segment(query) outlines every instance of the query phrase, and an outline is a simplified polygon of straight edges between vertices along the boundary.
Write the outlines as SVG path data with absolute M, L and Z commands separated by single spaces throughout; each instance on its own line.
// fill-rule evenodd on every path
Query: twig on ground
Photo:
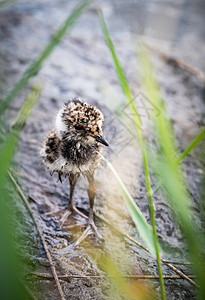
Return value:
M 195 281 L 194 281 L 188 276 L 181 271 L 171 264 L 166 262 L 166 260 L 165 260 L 162 258 L 161 257 L 162 262 L 168 266 L 174 271 L 184 278 L 186 279 L 191 283 L 198 288 L 199 288 L 198 283 L 197 285 Z
M 13 183 L 16 187 L 19 193 L 26 205 L 32 217 L 38 231 L 40 237 L 42 241 L 46 254 L 47 257 L 50 264 L 51 269 L 60 295 L 62 300 L 66 300 L 66 299 L 58 278 L 54 264 L 50 253 L 44 237 L 40 227 L 39 226 L 37 219 L 34 214 L 31 207 L 22 190 L 10 172 L 8 170 L 8 174 Z
M 66 274 L 64 275 L 58 274 L 58 278 L 62 279 L 79 278 L 83 279 L 90 278 L 97 278 L 101 279 L 102 278 L 106 276 L 104 275 L 94 275 L 90 274 L 84 275 L 77 275 L 69 274 L 71 275 Z M 121 276 L 124 278 L 137 279 L 159 279 L 159 276 L 157 275 L 142 275 L 134 274 L 132 275 L 125 275 Z M 40 278 L 45 279 L 53 279 L 53 277 L 51 274 L 45 273 L 36 273 L 36 272 L 28 274 L 32 276 L 31 278 L 28 278 L 28 275 L 26 279 L 31 280 Z M 184 279 L 179 275 L 164 275 L 163 278 L 166 279 Z M 191 278 L 195 278 L 195 276 L 194 275 L 190 275 Z
M 120 229 L 116 227 L 105 219 L 105 218 L 95 213 L 96 216 L 110 227 L 111 227 L 116 231 L 122 235 L 124 237 L 128 239 L 149 253 L 150 253 L 149 249 L 145 247 L 140 243 L 135 240 L 135 239 L 131 237 Z M 165 260 L 162 258 L 161 257 L 161 261 L 169 267 L 175 272 L 185 279 L 198 288 L 200 287 L 192 280 L 192 279 L 177 268 L 170 263 Z
M 191 265 L 194 264 L 190 262 L 178 261 L 170 261 L 164 260 L 164 263 L 167 263 L 179 265 Z
M 197 69 L 198 68 L 193 67 L 181 60 L 175 57 L 164 53 L 157 48 L 153 46 L 149 45 L 147 43 L 145 44 L 147 48 L 155 52 L 163 58 L 167 63 L 171 63 L 182 69 L 195 76 L 205 85 L 205 75 L 202 71 Z
M 33 218 L 44 246 L 53 274 L 53 276 L 56 281 L 57 286 L 62 299 L 65 300 L 65 298 L 58 278 L 52 259 L 46 243 L 42 232 L 39 226 L 36 218 L 31 208 L 29 203 L 26 198 L 21 189 L 9 171 L 8 172 L 8 173 L 11 179 L 17 188 L 21 196 L 25 202 Z M 120 229 L 116 227 L 105 219 L 105 218 L 96 213 L 95 214 L 96 216 L 110 227 L 112 228 L 119 233 L 124 237 L 128 239 L 147 252 L 150 253 L 149 249 L 143 246 L 143 245 L 127 234 Z M 180 275 L 177 277 L 181 277 L 185 279 L 195 286 L 198 287 L 198 285 L 190 278 L 196 278 L 193 276 L 188 276 L 174 266 L 169 262 L 161 258 L 161 261 L 169 267 L 175 272 Z M 190 264 L 185 262 L 184 262 L 184 264 Z M 67 276 L 71 276 L 69 275 L 64 275 Z M 157 279 L 157 277 L 154 278 Z M 63 277 L 58 277 L 61 278 Z

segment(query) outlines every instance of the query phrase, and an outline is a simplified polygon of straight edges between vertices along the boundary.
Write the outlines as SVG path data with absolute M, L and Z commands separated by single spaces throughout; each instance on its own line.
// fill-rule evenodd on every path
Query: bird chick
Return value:
M 73 201 L 73 195 L 75 186 L 78 179 L 81 174 L 87 178 L 88 182 L 88 191 L 87 189 L 90 204 L 90 208 L 87 227 L 83 234 L 74 245 L 78 244 L 91 233 L 95 233 L 100 239 L 100 236 L 94 223 L 93 216 L 93 209 L 96 192 L 96 187 L 94 177 L 94 172 L 101 164 L 101 159 L 102 145 L 108 146 L 107 142 L 103 137 L 103 132 L 102 128 L 104 117 L 101 111 L 95 107 L 85 102 L 83 102 L 78 98 L 74 98 L 74 99 L 65 103 L 63 108 L 58 112 L 54 129 L 51 130 L 47 138 L 41 151 L 41 156 L 45 164 L 52 173 L 57 172 L 61 182 L 61 175 L 64 174 L 68 176 L 70 185 L 69 210 L 66 211 L 61 220 L 61 224 L 64 223 L 71 212 L 75 212 L 83 217 L 88 218 L 76 208 Z

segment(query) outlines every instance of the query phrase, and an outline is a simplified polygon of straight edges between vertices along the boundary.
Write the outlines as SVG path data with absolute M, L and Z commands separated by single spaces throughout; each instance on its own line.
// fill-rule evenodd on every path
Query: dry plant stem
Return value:
M 14 178 L 8 170 L 8 174 L 10 178 L 16 187 L 19 193 L 26 205 L 32 217 L 37 229 L 43 244 L 46 254 L 47 257 L 50 264 L 51 269 L 60 295 L 62 300 L 66 300 L 66 299 L 58 278 L 54 264 L 50 253 L 44 237 L 40 227 L 39 226 L 38 222 L 33 212 L 31 207 L 24 194 L 20 187 Z
M 199 285 L 195 282 L 188 276 L 182 272 L 174 266 L 172 264 L 168 263 L 164 260 L 161 258 L 161 261 L 171 268 L 171 269 L 177 273 L 181 276 L 188 280 L 188 281 L 194 285 L 198 288 L 199 288 Z
M 36 218 L 31 208 L 29 203 L 26 198 L 19 186 L 9 171 L 8 172 L 8 173 L 12 181 L 15 185 L 28 208 L 31 214 L 37 228 L 43 244 L 45 249 L 46 253 L 48 259 L 52 270 L 53 276 L 56 282 L 60 295 L 61 295 L 61 299 L 65 300 L 64 294 L 61 287 L 52 259 L 46 243 L 42 232 L 39 226 Z M 134 243 L 141 248 L 150 253 L 149 249 L 145 247 L 124 232 L 113 225 L 109 222 L 103 217 L 95 213 L 95 215 L 110 227 L 111 227 L 116 231 Z M 179 274 L 179 277 L 182 277 L 188 281 L 195 286 L 198 287 L 198 286 L 190 277 L 195 278 L 196 277 L 191 276 L 189 277 L 175 267 L 172 264 L 161 258 L 161 261 L 168 266 L 174 271 Z M 67 276 L 69 275 L 64 275 Z
M 101 220 L 110 227 L 111 227 L 116 231 L 122 235 L 124 237 L 126 237 L 141 248 L 150 253 L 149 249 L 145 247 L 141 244 L 131 237 L 129 236 L 124 232 L 120 229 L 116 227 L 112 224 L 107 221 L 104 217 L 99 215 L 100 214 L 95 213 L 95 214 L 97 217 L 98 218 Z
M 124 237 L 125 237 L 149 253 L 150 253 L 149 249 L 145 247 L 138 242 L 134 239 L 128 235 L 120 229 L 119 229 L 109 222 L 103 217 L 95 213 L 95 215 L 110 227 L 111 227 L 116 231 L 122 235 Z M 185 279 L 198 288 L 200 287 L 188 276 L 174 266 L 173 265 L 162 258 L 161 257 L 161 261 L 169 267 L 175 272 Z
M 176 57 L 171 56 L 162 52 L 157 48 L 153 46 L 146 44 L 145 44 L 147 48 L 153 51 L 154 51 L 162 57 L 166 62 L 170 62 L 176 65 L 180 68 L 195 76 L 205 85 L 205 77 L 204 73 L 196 68 L 193 67 L 181 60 L 176 58 Z
M 65 275 L 58 274 L 58 278 L 62 279 L 79 278 L 83 279 L 84 278 L 99 278 L 99 279 L 105 276 L 101 275 L 94 275 L 90 274 L 86 275 L 69 275 L 65 274 Z M 122 276 L 123 278 L 138 279 L 159 279 L 159 276 L 157 275 L 142 275 L 134 274 L 132 275 L 126 275 Z M 35 273 L 30 273 L 32 276 L 31 280 L 32 279 L 44 278 L 45 279 L 53 279 L 53 277 L 51 274 L 47 273 L 39 273 L 33 272 Z M 163 278 L 166 279 L 183 279 L 181 276 L 177 275 L 164 275 Z M 195 276 L 191 275 L 190 276 L 190 277 L 195 278 Z
M 170 261 L 164 260 L 164 263 L 167 263 L 179 265 L 190 265 L 194 264 L 190 262 L 185 262 L 181 261 L 183 262 L 177 261 Z

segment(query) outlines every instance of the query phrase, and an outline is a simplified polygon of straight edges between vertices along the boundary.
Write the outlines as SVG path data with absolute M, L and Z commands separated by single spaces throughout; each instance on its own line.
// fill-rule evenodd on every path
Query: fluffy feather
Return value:
M 97 135 L 103 133 L 102 128 L 104 117 L 101 111 L 95 107 L 85 102 L 82 102 L 79 98 L 75 98 L 72 100 L 65 103 L 63 108 L 58 112 L 55 124 L 55 128 L 50 131 L 41 150 L 40 154 L 45 164 L 52 173 L 57 172 L 60 174 L 64 174 L 69 175 L 70 173 L 75 174 L 81 174 L 85 175 L 89 173 L 93 173 L 96 168 L 100 166 L 101 160 L 99 154 L 102 150 L 102 145 L 98 142 L 96 140 Z

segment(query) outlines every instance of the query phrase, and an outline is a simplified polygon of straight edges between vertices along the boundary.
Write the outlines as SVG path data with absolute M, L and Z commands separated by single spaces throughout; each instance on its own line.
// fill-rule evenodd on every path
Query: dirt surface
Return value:
M 104 255 L 105 251 L 109 251 L 114 261 L 118 262 L 123 274 L 157 274 L 156 263 L 148 253 L 110 229 L 102 220 L 95 218 L 100 232 L 105 237 L 105 243 L 100 243 L 92 237 L 83 242 L 82 246 L 72 249 L 71 244 L 82 233 L 80 229 L 74 231 L 59 227 L 60 213 L 55 216 L 45 214 L 66 207 L 68 202 L 69 187 L 67 179 L 61 183 L 45 169 L 39 158 L 39 149 L 46 135 L 54 123 L 56 114 L 66 100 L 77 96 L 99 107 L 105 115 L 105 136 L 111 146 L 106 155 L 113 164 L 146 218 L 150 222 L 139 148 L 135 147 L 136 136 L 113 114 L 114 110 L 126 109 L 125 100 L 118 82 L 109 52 L 103 38 L 94 4 L 80 19 L 70 34 L 65 37 L 46 62 L 40 72 L 29 84 L 43 82 L 44 88 L 40 98 L 22 133 L 16 158 L 18 165 L 18 179 L 28 199 L 43 232 L 57 270 L 58 274 L 85 275 L 104 275 L 103 271 L 96 261 Z M 175 3 L 159 5 L 155 3 L 144 5 L 137 1 L 114 1 L 102 1 L 102 7 L 117 50 L 142 116 L 144 135 L 153 143 L 148 112 L 141 105 L 143 100 L 148 110 L 153 108 L 140 88 L 139 66 L 136 55 L 137 46 L 136 39 L 141 35 L 148 42 L 161 50 L 175 55 L 193 66 L 205 71 L 205 31 L 202 23 L 205 10 L 205 6 L 200 1 L 193 4 L 187 0 L 185 12 L 182 4 Z M 1 90 L 5 95 L 48 41 L 52 33 L 70 13 L 75 1 L 39 1 L 32 3 L 21 1 L 0 12 Z M 173 123 L 179 147 L 182 150 L 203 126 L 203 86 L 196 77 L 163 61 L 158 55 L 153 53 L 152 57 L 157 78 L 160 84 L 170 117 Z M 123 201 L 117 183 L 105 166 L 96 172 L 97 190 L 97 198 L 95 202 L 95 211 L 138 241 L 140 239 Z M 22 204 L 16 207 L 21 225 L 24 245 L 19 253 L 22 260 L 22 272 L 24 276 L 34 272 L 52 274 L 36 229 Z M 178 227 L 173 220 L 173 216 L 161 193 L 156 193 L 154 197 L 158 230 L 160 238 L 174 250 L 164 258 L 171 260 L 186 260 L 185 247 Z M 113 299 L 109 280 L 103 278 L 72 278 L 60 281 L 67 299 Z M 184 166 L 187 176 L 193 202 L 194 211 L 199 215 L 199 193 L 200 179 L 203 172 L 200 162 L 197 158 L 199 151 L 196 151 L 185 160 Z M 185 279 L 169 280 L 165 281 L 168 299 L 195 299 L 195 288 Z M 27 282 L 37 299 L 60 299 L 54 280 L 38 278 Z M 84 212 L 89 209 L 85 180 L 80 177 L 74 197 L 76 204 Z M 7 113 L 7 122 L 11 125 L 28 90 L 26 88 L 15 100 Z M 84 222 L 80 217 L 71 216 L 66 224 L 69 225 Z M 163 270 L 165 274 L 176 275 L 168 266 L 164 265 Z M 155 280 L 150 284 L 159 292 L 159 282 Z M 192 271 L 187 267 L 176 266 L 187 274 Z M 116 294 L 114 299 L 123 299 Z M 164 19 L 159 18 L 162 10 Z M 196 47 L 194 51 L 192 45 Z

